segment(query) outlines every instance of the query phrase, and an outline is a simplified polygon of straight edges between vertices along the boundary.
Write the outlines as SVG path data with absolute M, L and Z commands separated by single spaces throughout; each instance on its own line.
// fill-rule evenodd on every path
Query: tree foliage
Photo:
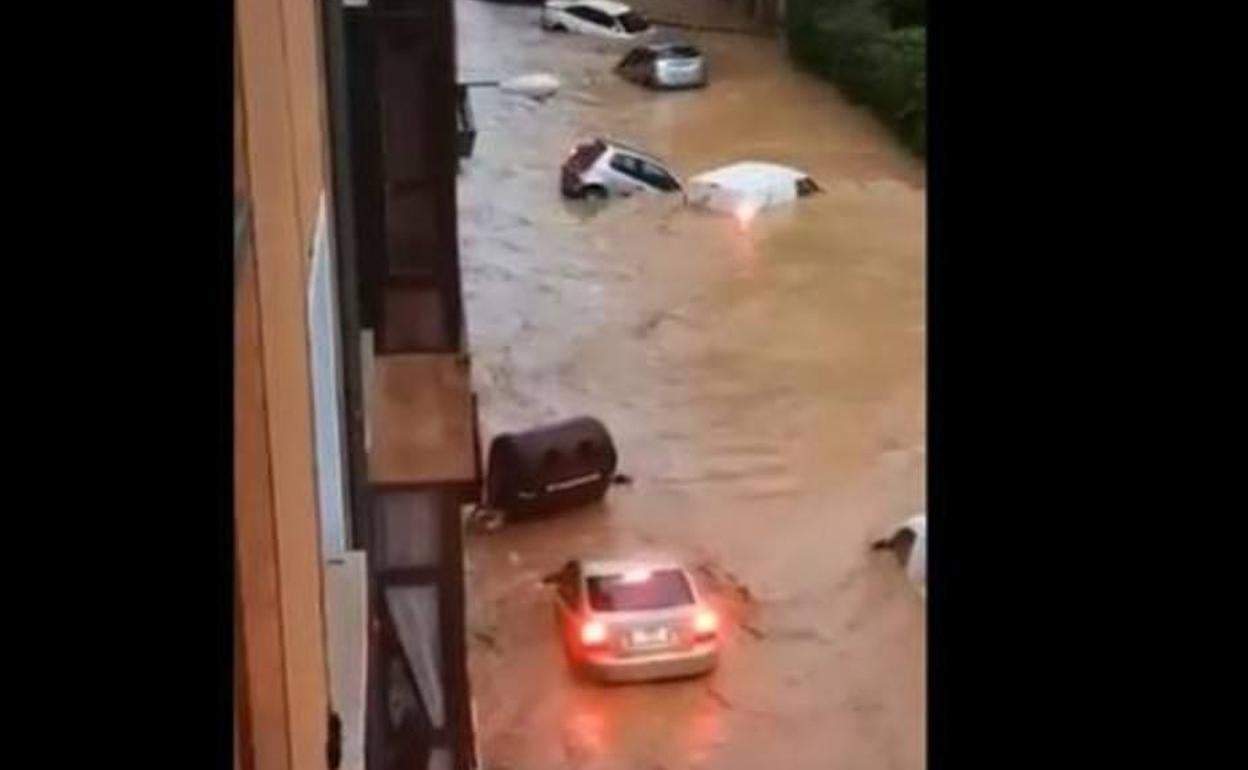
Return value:
M 926 148 L 926 96 L 925 92 L 926 50 L 926 30 L 924 26 L 895 26 L 892 19 L 925 17 L 925 0 L 790 0 L 787 18 L 787 29 L 791 53 L 798 62 L 838 84 L 850 99 L 866 105 L 897 131 L 905 143 L 922 154 Z

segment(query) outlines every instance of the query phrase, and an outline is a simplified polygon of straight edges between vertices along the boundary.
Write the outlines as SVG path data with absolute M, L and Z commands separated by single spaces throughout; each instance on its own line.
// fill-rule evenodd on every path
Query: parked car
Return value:
M 719 168 L 693 177 L 689 180 L 687 198 L 689 203 L 716 211 L 734 215 L 746 222 L 762 209 L 787 203 L 819 191 L 819 187 L 809 175 L 799 170 L 772 163 L 746 161 Z
M 714 610 L 704 603 L 689 573 L 677 563 L 661 561 L 612 561 L 572 560 L 560 570 L 545 577 L 543 583 L 555 585 L 555 616 L 565 651 L 574 670 L 604 682 L 634 681 L 688 677 L 710 672 L 719 662 L 718 618 Z
M 924 513 L 910 518 L 893 529 L 889 536 L 877 540 L 872 543 L 872 548 L 876 550 L 888 550 L 895 554 L 910 581 L 925 599 L 926 593 L 926 517 Z
M 707 71 L 704 55 L 695 47 L 686 41 L 675 40 L 662 42 L 653 42 L 632 48 L 616 66 L 617 73 L 629 80 L 656 89 L 674 89 L 705 86 L 707 81 Z
M 674 174 L 665 168 L 664 164 L 653 156 L 641 150 L 614 140 L 600 138 L 577 145 L 561 167 L 561 192 L 568 197 L 605 197 L 610 194 L 627 195 L 637 191 L 670 193 L 682 191 L 682 186 Z
M 652 34 L 653 28 L 649 22 L 629 6 L 612 0 L 546 0 L 543 5 L 541 23 L 543 28 L 552 31 L 579 33 L 620 40 L 635 40 Z

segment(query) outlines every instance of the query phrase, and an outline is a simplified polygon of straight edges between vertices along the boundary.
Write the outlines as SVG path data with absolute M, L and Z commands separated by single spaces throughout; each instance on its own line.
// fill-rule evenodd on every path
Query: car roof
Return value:
M 670 38 L 670 39 L 650 41 L 637 47 L 658 52 L 675 48 L 690 48 L 698 51 L 699 49 L 691 42 L 682 38 Z
M 624 150 L 630 153 L 635 154 L 666 168 L 666 164 L 655 155 L 643 149 L 637 147 L 628 143 L 607 137 L 597 137 L 596 139 L 611 148 Z
M 806 173 L 793 168 L 771 163 L 751 161 L 745 161 L 718 168 L 695 176 L 693 181 L 736 189 L 748 190 L 767 187 L 779 181 L 796 181 L 809 177 Z
M 546 4 L 552 7 L 561 9 L 573 6 L 583 6 L 595 9 L 612 16 L 617 16 L 632 11 L 631 7 L 623 3 L 612 0 L 551 0 Z
M 647 558 L 645 559 L 582 559 L 580 562 L 583 575 L 589 577 L 621 575 L 633 570 L 643 569 L 651 571 L 662 570 L 677 570 L 684 571 L 683 565 L 673 559 L 659 558 Z

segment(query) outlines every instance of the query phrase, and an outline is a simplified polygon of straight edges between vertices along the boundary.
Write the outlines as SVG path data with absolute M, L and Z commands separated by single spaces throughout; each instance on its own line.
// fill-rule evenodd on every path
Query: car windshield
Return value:
M 648 29 L 650 25 L 646 20 L 636 13 L 631 10 L 620 15 L 618 18 L 624 30 L 629 33 L 635 33 L 642 32 Z
M 675 569 L 663 569 L 639 576 L 627 575 L 592 576 L 587 579 L 589 603 L 592 609 L 599 612 L 617 612 L 655 610 L 692 604 L 694 600 L 689 584 L 682 571 Z

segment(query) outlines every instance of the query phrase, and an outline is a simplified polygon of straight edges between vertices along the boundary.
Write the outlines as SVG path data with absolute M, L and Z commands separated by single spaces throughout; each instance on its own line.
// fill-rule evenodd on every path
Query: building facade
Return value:
M 455 222 L 456 112 L 453 14 L 451 0 L 236 0 L 234 102 L 235 294 L 235 767 L 251 770 L 343 767 L 468 769 L 475 765 L 464 641 L 461 510 L 478 497 L 480 468 L 475 407 L 464 331 Z

